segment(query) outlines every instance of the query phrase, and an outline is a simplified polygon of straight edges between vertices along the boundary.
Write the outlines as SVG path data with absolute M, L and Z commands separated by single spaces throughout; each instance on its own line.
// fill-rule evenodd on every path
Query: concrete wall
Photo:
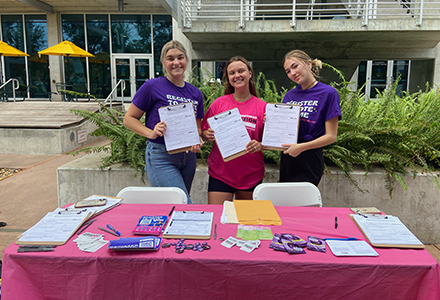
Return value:
M 97 129 L 96 125 L 95 125 L 89 121 L 86 121 L 78 125 L 59 129 L 47 129 L 13 128 L 0 128 L 0 154 L 8 154 L 13 153 L 18 154 L 41 155 L 56 155 L 63 154 L 97 140 L 101 137 L 90 136 L 89 133 Z M 82 143 L 78 143 L 78 131 L 86 128 L 87 136 L 87 140 Z
M 385 187 L 384 173 L 377 171 L 370 172 L 366 179 L 362 170 L 357 170 L 352 173 L 353 177 L 357 180 L 361 188 L 367 192 L 362 192 L 352 185 L 342 173 L 335 169 L 331 169 L 333 179 L 326 173 L 319 186 L 322 196 L 323 205 L 327 207 L 357 207 L 374 206 L 388 214 L 398 216 L 417 237 L 425 244 L 440 244 L 440 218 L 438 218 L 440 211 L 439 191 L 433 182 L 432 175 L 418 174 L 415 179 L 411 175 L 403 176 L 409 190 L 405 190 L 396 182 L 392 199 Z M 101 171 L 99 167 L 103 154 L 90 154 L 59 167 L 57 171 L 58 181 L 58 201 L 60 207 L 87 197 L 93 194 L 98 194 L 114 196 L 123 188 L 129 186 L 140 186 L 149 185 L 148 180 L 144 184 L 139 178 L 134 179 L 135 171 L 124 165 L 115 165 Z M 194 203 L 207 204 L 207 191 L 208 181 L 207 166 L 199 161 L 192 188 L 191 197 Z M 276 182 L 279 176 L 278 169 L 275 165 L 266 165 L 265 182 Z

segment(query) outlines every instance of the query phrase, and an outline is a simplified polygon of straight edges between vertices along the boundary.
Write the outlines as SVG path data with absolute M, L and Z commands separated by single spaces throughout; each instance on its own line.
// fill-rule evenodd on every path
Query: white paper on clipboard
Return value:
M 263 148 L 269 149 L 282 150 L 287 148 L 282 146 L 282 144 L 296 144 L 298 140 L 298 133 L 301 107 L 297 105 L 276 103 L 277 104 L 269 103 L 266 107 L 266 117 L 262 141 Z
M 224 160 L 227 161 L 227 157 L 232 157 L 241 152 L 245 153 L 246 146 L 251 140 L 240 114 L 238 108 L 235 108 L 216 115 L 208 119 L 209 126 L 214 130 L 214 135 L 217 145 Z
M 200 144 L 200 140 L 193 106 L 191 102 L 181 104 L 163 107 L 159 108 L 160 121 L 165 121 L 167 128 L 164 137 L 166 148 L 168 152 L 180 152 L 179 149 L 185 150 L 193 145 Z

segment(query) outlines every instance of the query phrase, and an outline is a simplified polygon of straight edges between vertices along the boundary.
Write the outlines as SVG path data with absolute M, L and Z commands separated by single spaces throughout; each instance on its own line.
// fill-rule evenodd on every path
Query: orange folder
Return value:
M 282 222 L 278 214 L 270 200 L 234 200 L 235 209 L 236 211 L 238 220 L 240 224 L 249 225 L 281 225 Z

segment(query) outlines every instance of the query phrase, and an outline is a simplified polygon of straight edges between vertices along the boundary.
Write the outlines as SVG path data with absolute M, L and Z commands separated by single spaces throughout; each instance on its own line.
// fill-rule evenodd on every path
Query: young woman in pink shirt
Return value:
M 226 162 L 224 162 L 216 143 L 214 143 L 208 160 L 209 166 L 208 172 L 209 176 L 208 199 L 208 204 L 222 204 L 226 200 L 233 200 L 235 194 L 235 199 L 246 200 L 251 200 L 253 191 L 256 186 L 261 183 L 264 176 L 264 157 L 261 151 L 261 143 L 263 131 L 263 120 L 265 112 L 266 103 L 257 97 L 255 85 L 253 78 L 253 71 L 248 61 L 239 55 L 231 58 L 227 64 L 223 78 L 223 82 L 225 86 L 225 95 L 216 99 L 210 106 L 206 113 L 201 125 L 202 131 L 202 138 L 206 141 L 214 141 L 214 132 L 209 126 L 207 119 L 215 115 L 234 108 L 238 108 L 243 121 L 250 136 L 251 140 L 246 146 L 246 154 Z

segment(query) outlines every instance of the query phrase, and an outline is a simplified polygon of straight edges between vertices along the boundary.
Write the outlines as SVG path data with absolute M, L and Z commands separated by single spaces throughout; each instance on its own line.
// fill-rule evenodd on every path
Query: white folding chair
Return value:
M 285 182 L 281 183 L 263 183 L 258 185 L 253 192 L 253 200 L 271 200 L 274 206 L 317 206 L 322 207 L 321 195 L 319 189 L 314 185 L 307 182 Z
M 121 202 L 123 203 L 138 204 L 142 203 L 155 204 L 187 204 L 187 197 L 185 193 L 182 189 L 175 187 L 126 187 L 121 190 L 116 196 L 125 199 Z

